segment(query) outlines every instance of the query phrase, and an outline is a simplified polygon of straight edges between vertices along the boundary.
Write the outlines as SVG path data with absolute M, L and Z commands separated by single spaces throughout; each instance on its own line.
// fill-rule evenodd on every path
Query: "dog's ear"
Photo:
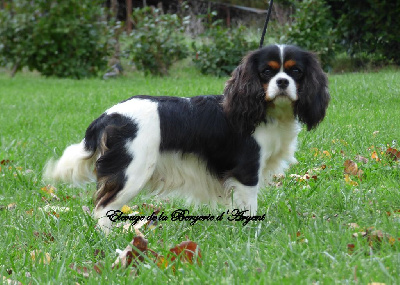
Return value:
M 317 57 L 313 53 L 305 52 L 306 65 L 304 77 L 302 84 L 299 86 L 298 97 L 299 97 L 295 104 L 295 113 L 298 117 L 299 121 L 307 125 L 307 129 L 310 130 L 316 127 L 324 118 L 330 99 L 330 95 L 328 91 L 328 80 L 319 63 Z
M 257 69 L 257 52 L 253 52 L 244 57 L 240 65 L 234 70 L 230 79 L 226 83 L 224 91 L 223 108 L 229 122 L 236 132 L 243 134 L 252 134 L 258 124 L 265 119 L 266 111 L 266 103 L 264 97 L 264 92 Z

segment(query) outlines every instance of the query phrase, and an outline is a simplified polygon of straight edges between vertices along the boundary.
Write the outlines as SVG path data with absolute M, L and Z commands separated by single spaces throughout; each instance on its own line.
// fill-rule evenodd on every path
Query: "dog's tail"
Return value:
M 100 155 L 104 150 L 105 146 L 102 145 L 102 136 L 105 127 L 101 116 L 90 125 L 86 132 L 85 138 L 79 143 L 68 146 L 64 151 L 61 157 L 57 160 L 52 159 L 47 162 L 43 174 L 43 181 L 63 182 L 75 185 L 76 186 L 81 186 L 89 182 L 96 181 L 95 164 L 96 160 L 100 157 Z
M 43 177 L 44 181 L 64 182 L 72 184 L 76 186 L 81 186 L 88 182 L 95 181 L 94 164 L 96 158 L 93 152 L 85 148 L 85 143 L 84 139 L 81 143 L 68 146 L 64 151 L 63 155 L 57 160 L 52 159 L 47 162 L 44 170 Z

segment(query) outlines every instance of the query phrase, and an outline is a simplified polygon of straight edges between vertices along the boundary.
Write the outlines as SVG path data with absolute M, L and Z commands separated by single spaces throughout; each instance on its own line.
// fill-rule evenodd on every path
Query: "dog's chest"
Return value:
M 290 163 L 296 162 L 294 156 L 297 146 L 297 137 L 300 130 L 300 125 L 297 120 L 282 122 L 277 120 L 260 125 L 257 127 L 253 135 L 254 138 L 260 146 L 260 171 L 262 176 L 269 176 L 276 174 L 279 174 L 285 170 Z M 267 181 L 269 177 L 264 177 Z

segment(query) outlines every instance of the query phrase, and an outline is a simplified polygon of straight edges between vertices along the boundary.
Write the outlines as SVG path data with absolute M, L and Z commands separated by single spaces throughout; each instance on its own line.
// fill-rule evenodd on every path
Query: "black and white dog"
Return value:
M 295 162 L 294 154 L 301 122 L 311 130 L 323 120 L 330 98 L 327 86 L 327 78 L 314 55 L 295 46 L 273 45 L 249 53 L 235 70 L 226 84 L 223 95 L 198 96 L 190 98 L 135 96 L 112 107 L 91 123 L 82 141 L 67 148 L 59 160 L 48 162 L 43 177 L 78 184 L 97 180 L 97 191 L 95 195 L 95 218 L 99 219 L 99 225 L 107 232 L 112 223 L 106 216 L 107 211 L 120 209 L 142 190 L 158 195 L 175 194 L 191 202 L 227 205 L 234 208 L 247 209 L 252 216 L 257 210 L 257 195 L 260 188 L 275 174 L 281 174 L 289 164 Z

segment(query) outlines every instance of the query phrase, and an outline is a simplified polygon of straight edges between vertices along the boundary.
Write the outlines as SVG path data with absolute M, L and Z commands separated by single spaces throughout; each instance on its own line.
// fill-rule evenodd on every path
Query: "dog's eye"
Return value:
M 272 75 L 273 73 L 273 69 L 269 67 L 268 67 L 262 71 L 262 74 L 268 76 Z
M 290 71 L 291 75 L 294 77 L 300 77 L 302 73 L 302 71 L 298 68 L 294 67 L 296 68 L 292 68 Z

